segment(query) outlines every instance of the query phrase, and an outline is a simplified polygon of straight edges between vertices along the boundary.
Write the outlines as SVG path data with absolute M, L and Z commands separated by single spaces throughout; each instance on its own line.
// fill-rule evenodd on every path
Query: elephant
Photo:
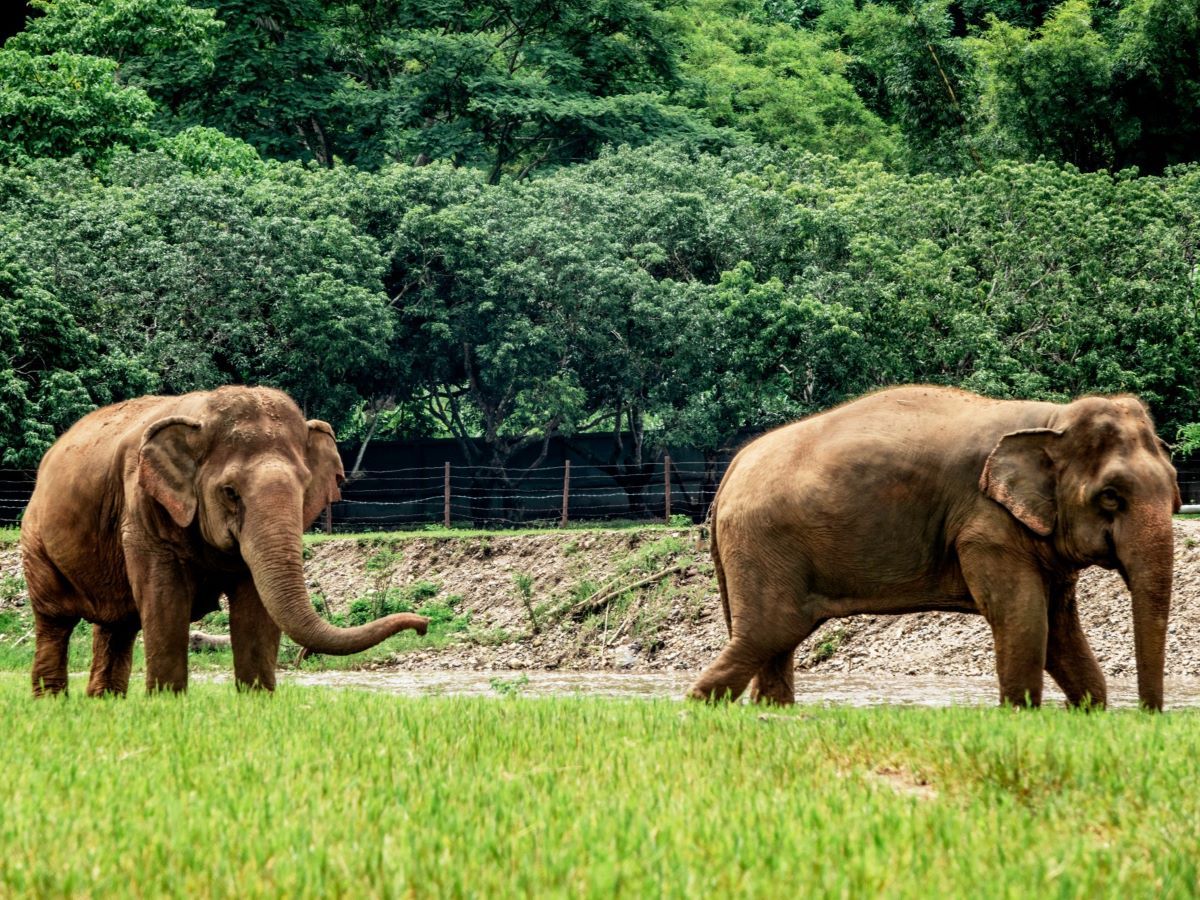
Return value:
M 331 427 L 321 420 L 307 420 L 286 393 L 266 388 L 228 386 L 174 397 L 149 396 L 98 409 L 76 422 L 44 455 L 22 523 L 20 543 L 35 625 L 34 696 L 67 691 L 67 641 L 80 619 L 93 623 L 93 655 L 87 695 L 126 694 L 136 634 L 143 631 L 147 690 L 185 691 L 188 677 L 189 623 L 219 608 L 219 596 L 227 595 L 236 683 L 239 687 L 273 690 L 281 630 L 302 646 L 328 655 L 359 652 L 406 628 L 425 633 L 427 618 L 397 613 L 354 628 L 338 629 L 318 616 L 307 593 L 302 564 L 302 533 L 328 503 L 339 499 L 344 472 Z
M 1088 396 L 1066 403 L 990 399 L 951 388 L 913 385 L 886 389 L 768 432 L 738 451 L 722 481 L 711 511 L 711 550 L 730 640 L 692 685 L 688 696 L 699 699 L 738 698 L 749 686 L 752 701 L 783 704 L 794 703 L 794 656 L 797 645 L 828 619 L 853 615 L 943 611 L 983 614 L 993 633 L 1001 703 L 1040 706 L 1045 670 L 1059 684 L 1071 705 L 1105 705 L 1106 681 L 1079 623 L 1075 588 L 1080 570 L 1094 565 L 1120 572 L 1131 593 L 1139 699 L 1143 708 L 1162 709 L 1164 656 L 1173 572 L 1172 514 L 1181 508 L 1175 470 L 1145 406 L 1135 396 Z

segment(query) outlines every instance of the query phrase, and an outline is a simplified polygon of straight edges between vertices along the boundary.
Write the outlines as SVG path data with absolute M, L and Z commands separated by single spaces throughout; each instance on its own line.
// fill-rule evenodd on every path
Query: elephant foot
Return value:
M 727 685 L 721 688 L 701 686 L 699 682 L 687 692 L 686 699 L 694 701 L 716 704 L 721 703 L 730 703 L 736 701 L 737 695 Z
M 50 697 L 61 695 L 66 695 L 68 688 L 66 680 L 50 679 L 35 679 L 33 682 L 33 694 L 34 698 Z

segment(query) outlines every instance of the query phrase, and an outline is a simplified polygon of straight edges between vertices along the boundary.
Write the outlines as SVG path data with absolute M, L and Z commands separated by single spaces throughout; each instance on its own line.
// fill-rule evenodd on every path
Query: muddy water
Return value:
M 590 696 L 632 698 L 682 698 L 694 676 L 686 673 L 650 673 L 518 671 L 334 671 L 315 673 L 279 673 L 286 683 L 364 689 L 410 696 L 446 695 L 499 696 L 508 684 L 525 696 Z M 928 706 L 995 705 L 999 697 L 994 677 L 934 677 L 798 674 L 796 680 L 797 703 L 857 706 L 896 705 Z M 1200 678 L 1168 678 L 1165 687 L 1167 707 L 1200 707 Z M 1138 703 L 1135 679 L 1109 679 L 1110 706 L 1131 707 Z M 1055 706 L 1063 701 L 1063 695 L 1047 683 L 1044 703 Z

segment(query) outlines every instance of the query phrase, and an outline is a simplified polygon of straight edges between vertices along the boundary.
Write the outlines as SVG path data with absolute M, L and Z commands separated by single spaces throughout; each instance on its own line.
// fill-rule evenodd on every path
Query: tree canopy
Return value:
M 93 406 L 153 390 L 179 392 L 229 382 L 277 384 L 345 435 L 453 436 L 479 466 L 504 466 L 517 450 L 588 430 L 613 434 L 613 465 L 638 465 L 645 448 L 670 441 L 717 449 L 746 428 L 765 428 L 885 384 L 919 381 L 959 385 L 993 395 L 1060 399 L 1092 391 L 1136 391 L 1149 401 L 1168 433 L 1200 418 L 1196 381 L 1200 172 L 1197 2 L 1016 2 L 1012 0 L 554 0 L 550 2 L 187 0 L 35 0 L 41 14 L 0 48 L 0 465 L 30 467 L 68 424 Z

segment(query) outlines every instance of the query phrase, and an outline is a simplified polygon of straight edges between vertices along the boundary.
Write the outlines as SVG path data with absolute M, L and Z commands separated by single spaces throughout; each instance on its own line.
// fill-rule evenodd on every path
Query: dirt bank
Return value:
M 465 627 L 442 638 L 443 646 L 418 648 L 369 665 L 411 669 L 624 669 L 632 672 L 697 670 L 707 663 L 725 642 L 725 627 L 702 531 L 682 529 L 437 538 L 413 537 L 394 541 L 336 540 L 308 546 L 306 570 L 312 594 L 323 597 L 331 613 L 347 612 L 354 600 L 399 588 L 422 596 L 435 594 L 437 602 L 450 602 Z M 829 622 L 800 647 L 799 666 L 812 671 L 936 675 L 991 675 L 995 669 L 990 632 L 981 617 L 930 613 L 895 617 L 865 616 Z M 1117 676 L 1134 674 L 1133 641 L 1128 595 L 1118 575 L 1093 568 L 1081 578 L 1079 594 L 1083 625 L 1106 673 Z M 1176 522 L 1176 585 L 1168 643 L 1167 674 L 1200 677 L 1200 520 Z M 24 602 L 16 549 L 0 549 L 0 605 Z

